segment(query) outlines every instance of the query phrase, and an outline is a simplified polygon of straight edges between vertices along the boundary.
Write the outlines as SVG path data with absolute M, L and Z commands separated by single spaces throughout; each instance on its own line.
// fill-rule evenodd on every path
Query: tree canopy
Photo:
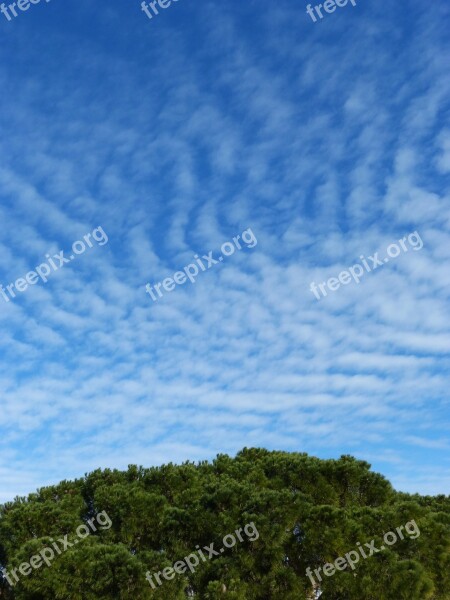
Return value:
M 149 468 L 130 466 L 127 471 L 97 470 L 76 481 L 65 481 L 0 506 L 0 566 L 9 572 L 57 539 L 66 535 L 72 539 L 77 528 L 105 510 L 112 523 L 109 529 L 99 529 L 55 558 L 51 565 L 35 569 L 12 586 L 0 575 L 0 597 L 6 600 L 180 600 L 190 598 L 205 600 L 311 600 L 321 593 L 320 600 L 450 600 L 450 496 L 428 497 L 397 492 L 382 475 L 372 472 L 369 463 L 344 455 L 338 460 L 323 460 L 303 454 L 244 448 L 235 458 L 221 454 L 212 462 L 172 464 Z M 224 536 L 253 521 L 260 535 L 254 542 L 247 539 L 208 561 L 201 562 L 194 572 L 187 571 L 153 589 L 145 577 L 147 572 L 159 572 L 201 547 L 214 543 L 220 548 Z M 381 547 L 384 534 L 412 520 L 417 524 L 421 534 L 413 539 L 407 536 L 357 564 L 354 570 L 345 568 L 314 586 L 305 569 L 322 567 L 372 539 Z

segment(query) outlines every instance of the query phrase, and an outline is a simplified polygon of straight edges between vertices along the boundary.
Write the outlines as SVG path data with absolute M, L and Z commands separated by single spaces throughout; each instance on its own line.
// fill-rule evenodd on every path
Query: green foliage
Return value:
M 14 588 L 0 578 L 0 600 L 181 600 L 191 598 L 203 600 L 312 600 L 316 591 L 305 573 L 307 568 L 318 568 L 355 549 L 357 544 L 374 540 L 381 548 L 383 535 L 414 519 L 420 529 L 420 536 L 401 540 L 357 564 L 355 570 L 346 569 L 324 578 L 320 584 L 321 600 L 450 600 L 450 498 L 446 496 L 426 497 L 395 492 L 384 477 L 370 471 L 370 465 L 346 455 L 336 460 L 322 460 L 298 453 L 272 452 L 262 449 L 244 449 L 234 458 L 220 454 L 213 462 L 170 464 L 157 468 L 129 467 L 128 471 L 98 470 L 77 481 L 61 483 L 0 506 L 0 565 L 9 571 L 27 561 L 53 540 L 67 535 L 73 540 L 78 526 L 105 510 L 112 522 L 111 528 L 99 529 L 55 558 L 50 567 L 45 565 L 20 578 Z M 145 578 L 147 572 L 156 573 L 196 551 L 196 546 L 222 547 L 222 537 L 253 521 L 260 537 L 252 543 L 244 534 L 244 541 L 208 561 L 200 563 L 195 571 L 181 574 L 153 589 Z

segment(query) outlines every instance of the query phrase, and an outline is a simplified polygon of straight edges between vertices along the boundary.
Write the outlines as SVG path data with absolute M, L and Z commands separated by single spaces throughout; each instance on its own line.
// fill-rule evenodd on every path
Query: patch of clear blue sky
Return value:
M 448 6 L 442 3 L 357 1 L 313 24 L 303 1 L 257 2 L 179 0 L 150 21 L 141 10 L 139 0 L 40 2 L 9 22 L 1 13 L 0 282 L 4 287 L 45 261 L 46 252 L 69 251 L 73 242 L 100 225 L 108 233 L 108 244 L 94 247 L 49 278 L 7 302 L 0 298 L 1 351 L 0 500 L 33 491 L 37 486 L 80 475 L 95 468 L 212 458 L 218 452 L 234 453 L 245 445 L 306 452 L 329 458 L 349 453 L 369 461 L 403 490 L 436 493 L 449 491 L 448 384 L 450 342 L 448 304 L 450 130 L 448 126 Z M 157 283 L 192 262 L 194 253 L 206 254 L 251 227 L 259 244 L 241 251 L 154 303 L 145 292 L 145 283 Z M 309 288 L 311 282 L 320 283 L 415 230 L 425 245 L 317 301 Z

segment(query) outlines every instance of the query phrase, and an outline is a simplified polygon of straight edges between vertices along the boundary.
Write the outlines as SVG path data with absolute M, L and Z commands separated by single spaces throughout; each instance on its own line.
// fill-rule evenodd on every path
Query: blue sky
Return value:
M 7 303 L 0 298 L 1 339 L 0 501 L 31 492 L 40 486 L 79 476 L 96 468 L 206 459 L 247 446 L 306 452 L 325 458 L 351 454 L 368 461 L 400 490 L 425 493 L 450 493 L 449 414 L 450 154 L 448 44 L 449 6 L 444 3 L 360 0 L 313 24 L 301 0 L 257 2 L 179 0 L 150 21 L 141 10 L 139 0 L 53 1 L 32 6 L 10 22 L 0 13 L 1 64 L 0 161 L 0 283 L 7 285 L 99 226 L 107 233 L 109 243 L 95 247 Z M 253 249 L 246 248 L 154 303 L 145 292 L 145 284 L 159 282 L 190 263 L 194 254 L 214 251 L 249 227 L 259 242 Z M 416 230 L 424 248 L 406 253 L 361 279 L 317 301 L 309 288 L 311 281 L 322 282 Z

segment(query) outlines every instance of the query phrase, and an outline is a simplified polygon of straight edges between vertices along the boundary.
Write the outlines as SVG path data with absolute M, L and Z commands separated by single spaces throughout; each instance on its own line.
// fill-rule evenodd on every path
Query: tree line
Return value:
M 305 454 L 244 448 L 236 457 L 220 454 L 212 461 L 147 468 L 131 465 L 127 471 L 97 470 L 80 479 L 62 482 L 0 506 L 0 568 L 11 574 L 43 549 L 65 536 L 72 541 L 80 524 L 91 525 L 90 535 L 56 555 L 50 566 L 44 564 L 17 580 L 0 575 L 0 598 L 6 600 L 312 600 L 320 596 L 320 600 L 450 600 L 450 497 L 412 495 L 395 491 L 385 477 L 370 470 L 370 464 L 346 455 L 337 460 L 322 460 Z M 219 548 L 225 535 L 246 523 L 254 523 L 260 536 L 254 541 L 247 539 L 200 565 L 192 572 L 188 570 L 154 589 L 146 580 L 146 573 L 161 572 L 197 549 L 214 544 Z M 318 569 L 373 539 L 378 549 L 383 545 L 383 535 L 413 520 L 421 534 L 413 538 L 406 535 L 356 565 L 313 580 L 305 572 Z M 100 512 L 109 517 L 111 526 L 92 529 L 93 522 Z

